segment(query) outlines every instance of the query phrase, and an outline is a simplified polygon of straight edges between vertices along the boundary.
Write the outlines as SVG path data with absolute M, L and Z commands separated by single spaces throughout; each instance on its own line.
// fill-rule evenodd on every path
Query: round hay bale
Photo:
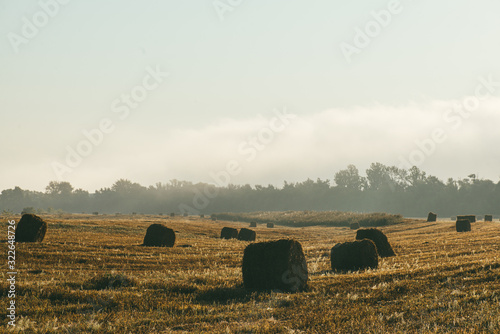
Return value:
M 244 251 L 242 266 L 243 281 L 245 289 L 254 290 L 278 290 L 286 292 L 293 292 L 304 291 L 307 287 L 308 273 L 306 259 L 301 245 L 298 241 L 291 239 L 283 239 L 267 242 L 253 243 L 247 246 Z
M 354 223 L 350 223 L 350 229 L 352 230 L 356 230 L 360 228 L 360 226 L 358 222 L 352 222 Z
M 211 217 L 212 222 L 213 221 L 217 221 L 217 218 L 215 217 Z
M 336 244 L 331 250 L 330 257 L 331 255 L 331 266 L 333 271 L 355 271 L 369 268 L 376 269 L 378 266 L 378 255 L 376 246 L 372 240 L 366 239 L 356 241 Z
M 469 220 L 467 219 L 458 219 L 456 223 L 456 231 L 459 232 L 466 232 L 471 231 L 471 224 Z
M 491 215 L 485 215 L 484 218 L 485 223 L 486 221 L 491 222 L 493 221 L 493 216 Z
M 238 236 L 238 240 L 247 241 L 255 241 L 256 239 L 256 232 L 252 230 L 245 228 L 243 228 L 239 231 Z
M 468 220 L 472 223 L 476 222 L 476 216 L 474 215 L 459 215 L 458 217 L 457 215 L 457 220 L 463 219 L 467 219 Z
M 267 222 L 267 228 L 274 228 L 274 223 L 269 222 L 268 224 Z
M 234 239 L 238 238 L 238 230 L 234 228 L 228 227 L 223 227 L 221 231 L 221 239 Z
M 147 229 L 146 234 L 144 238 L 143 244 L 144 246 L 163 247 L 173 247 L 175 243 L 176 236 L 174 230 L 171 229 L 161 224 L 156 223 L 151 225 Z
M 386 236 L 383 232 L 379 230 L 374 228 L 369 229 L 361 229 L 357 230 L 356 236 L 356 240 L 369 239 L 373 241 L 376 245 L 377 251 L 380 257 L 387 257 L 396 256 Z
M 428 213 L 427 222 L 436 222 L 437 220 L 437 214 L 433 213 L 434 212 L 430 212 Z
M 173 211 L 171 214 L 170 212 L 170 217 L 175 217 L 175 213 Z
M 257 223 L 255 222 L 250 222 L 250 226 L 248 227 L 257 227 Z
M 46 233 L 48 225 L 43 219 L 36 215 L 32 214 L 23 214 L 16 228 L 15 235 L 15 242 L 42 242 Z

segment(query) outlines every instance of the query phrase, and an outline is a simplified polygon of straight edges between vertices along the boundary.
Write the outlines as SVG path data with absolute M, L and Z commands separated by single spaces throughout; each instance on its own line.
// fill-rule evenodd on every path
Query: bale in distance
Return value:
M 457 215 L 457 220 L 463 219 L 467 219 L 472 223 L 476 222 L 476 216 L 474 215 L 459 215 L 458 217 Z
M 356 241 L 336 244 L 331 250 L 331 266 L 333 271 L 353 271 L 367 269 L 369 268 L 374 269 L 378 268 L 378 255 L 376 245 L 372 240 L 366 239 Z
M 204 218 L 204 214 L 200 214 L 200 218 Z
M 247 241 L 255 241 L 256 239 L 256 232 L 252 230 L 245 228 L 243 228 L 239 231 L 238 236 L 238 240 Z
M 173 247 L 175 243 L 176 235 L 175 237 L 175 232 L 171 229 L 161 224 L 154 223 L 150 225 L 147 229 L 146 234 L 144 238 L 143 244 L 144 246 L 159 247 Z
M 223 227 L 221 231 L 221 239 L 234 239 L 238 238 L 238 230 L 234 228 L 228 227 Z
M 274 228 L 274 223 L 270 222 L 267 223 L 267 228 Z
M 255 222 L 250 222 L 250 226 L 248 227 L 257 227 L 257 223 Z
M 491 222 L 493 221 L 493 216 L 491 215 L 485 215 L 484 218 L 485 223 L 486 221 Z
M 437 214 L 433 213 L 434 212 L 430 212 L 428 213 L 427 222 L 436 222 L 437 220 Z
M 215 217 L 211 217 L 212 222 L 213 221 L 217 221 L 217 218 Z
M 380 257 L 387 257 L 396 256 L 386 236 L 383 232 L 379 230 L 374 228 L 369 229 L 361 229 L 357 230 L 356 236 L 356 240 L 369 239 L 373 241 L 376 245 L 377 251 Z
M 15 242 L 42 242 L 46 233 L 48 225 L 43 219 L 36 215 L 28 213 L 29 214 L 23 214 L 16 228 L 15 233 Z
M 170 217 L 175 217 L 175 213 L 173 212 L 171 212 L 170 215 Z
M 350 223 L 350 229 L 352 230 L 356 230 L 360 228 L 360 224 L 357 222 L 352 222 L 354 223 Z
M 471 224 L 469 220 L 467 219 L 458 219 L 456 223 L 456 231 L 459 232 L 466 232 L 471 231 Z
M 282 239 L 273 241 L 256 243 L 251 244 L 245 247 L 242 265 L 243 280 L 245 289 L 252 290 L 277 290 L 287 292 L 293 292 L 304 291 L 307 287 L 308 273 L 306 259 L 301 245 L 298 241 L 291 239 Z

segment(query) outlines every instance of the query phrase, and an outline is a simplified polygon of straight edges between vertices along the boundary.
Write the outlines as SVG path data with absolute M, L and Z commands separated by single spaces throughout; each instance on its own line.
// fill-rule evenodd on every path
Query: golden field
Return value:
M 244 249 L 249 242 L 219 239 L 222 226 L 248 227 L 248 223 L 217 221 L 195 217 L 170 217 L 150 215 L 40 215 L 50 224 L 43 243 L 16 244 L 16 265 L 18 272 L 16 284 L 16 326 L 13 332 L 26 333 L 455 333 L 500 333 L 500 225 L 498 221 L 472 223 L 472 232 L 458 234 L 452 221 L 426 222 L 422 220 L 405 220 L 401 224 L 379 227 L 387 236 L 396 253 L 396 257 L 381 259 L 377 270 L 339 274 L 331 272 L 329 252 L 335 243 L 354 240 L 356 232 L 346 227 L 277 227 L 271 230 L 260 224 L 256 229 L 258 241 L 291 237 L 301 242 L 307 259 L 309 275 L 309 289 L 302 293 L 246 292 L 242 285 L 241 263 Z M 174 248 L 141 247 L 147 227 L 153 223 L 163 223 L 176 231 L 176 243 Z M 5 315 L 8 302 L 7 268 L 3 265 L 0 303 Z M 3 253 L 7 264 L 7 217 L 2 217 Z M 7 318 L 2 316 L 2 331 L 7 331 Z

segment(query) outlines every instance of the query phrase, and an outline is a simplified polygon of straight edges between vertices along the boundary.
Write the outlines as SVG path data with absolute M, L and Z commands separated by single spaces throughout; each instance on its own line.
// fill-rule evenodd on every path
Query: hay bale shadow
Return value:
M 195 300 L 202 303 L 211 304 L 224 304 L 239 303 L 243 303 L 247 302 L 251 300 L 251 293 L 244 289 L 243 285 L 239 285 L 232 287 L 220 287 L 212 288 L 202 292 L 199 292 L 195 298 Z
M 137 281 L 133 278 L 126 276 L 128 275 L 117 273 L 104 273 L 96 276 L 86 281 L 83 285 L 84 289 L 89 290 L 95 290 L 116 289 L 135 286 L 137 285 Z

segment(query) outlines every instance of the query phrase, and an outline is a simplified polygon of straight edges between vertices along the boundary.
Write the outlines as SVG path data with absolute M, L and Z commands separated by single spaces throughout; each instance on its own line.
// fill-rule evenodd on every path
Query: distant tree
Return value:
M 392 167 L 387 167 L 386 171 L 387 171 L 390 181 L 389 181 L 392 185 L 393 190 L 403 190 L 407 189 L 409 185 L 408 178 L 408 174 L 409 174 L 408 170 L 394 166 L 390 166 Z
M 382 164 L 377 162 L 378 163 L 372 163 L 366 171 L 368 187 L 371 190 L 379 190 L 386 189 L 394 187 L 394 183 L 390 176 L 388 167 Z
M 414 187 L 421 185 L 426 183 L 426 173 L 422 171 L 421 171 L 418 167 L 414 166 L 409 169 L 408 178 L 409 184 Z
M 24 205 L 30 205 L 31 203 L 28 196 L 29 192 L 24 190 L 17 186 L 13 189 L 6 189 L 1 192 L 0 199 L 0 203 L 2 208 L 16 212 L 20 212 Z
M 349 164 L 345 170 L 341 170 L 334 175 L 334 180 L 338 188 L 344 188 L 354 190 L 362 190 L 366 185 L 366 179 L 360 176 L 358 170 L 353 164 Z
M 14 201 L 18 201 L 23 200 L 25 193 L 26 192 L 19 187 L 17 186 L 13 189 L 7 189 L 2 191 L 1 194 L 3 199 L 13 200 Z
M 430 211 L 435 211 L 441 216 L 451 216 L 468 213 L 500 215 L 500 183 L 482 179 L 472 174 L 467 178 L 454 180 L 450 178 L 445 182 L 415 167 L 406 170 L 395 166 L 387 166 L 380 163 L 372 163 L 366 171 L 366 177 L 361 177 L 356 166 L 350 165 L 334 174 L 333 180 L 309 179 L 302 182 L 284 182 L 283 187 L 267 186 L 236 185 L 218 186 L 210 184 L 176 180 L 145 187 L 126 179 L 119 179 L 109 188 L 103 188 L 91 194 L 87 191 L 73 188 L 69 182 L 51 181 L 43 192 L 24 190 L 18 187 L 3 190 L 0 195 L 0 209 L 19 213 L 24 208 L 50 208 L 50 212 L 91 212 L 95 211 L 103 213 L 126 212 L 137 212 L 152 213 L 177 211 L 182 207 L 204 214 L 230 211 L 235 212 L 305 210 L 331 210 L 398 213 L 415 217 L 426 215 Z
M 70 195 L 73 191 L 73 186 L 68 182 L 62 181 L 64 182 L 53 181 L 52 180 L 46 188 L 46 193 L 50 195 L 59 195 L 66 196 Z
M 125 179 L 120 179 L 115 182 L 111 188 L 112 190 L 113 191 L 120 195 L 128 195 L 137 194 L 141 191 L 146 189 L 146 188 L 137 183 L 134 183 L 129 180 Z

